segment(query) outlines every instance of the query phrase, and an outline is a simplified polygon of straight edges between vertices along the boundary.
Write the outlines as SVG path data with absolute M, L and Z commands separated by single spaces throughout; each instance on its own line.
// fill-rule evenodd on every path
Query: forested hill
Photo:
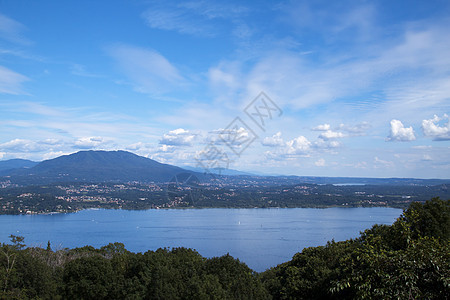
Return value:
M 118 243 L 110 244 L 99 249 L 88 246 L 80 248 L 54 250 L 49 242 L 46 248 L 25 248 L 23 237 L 11 236 L 11 244 L 2 244 L 0 248 L 0 299 L 448 299 L 450 294 L 450 200 L 445 201 L 436 198 L 423 204 L 414 202 L 392 226 L 376 225 L 362 233 L 359 238 L 340 242 L 329 241 L 325 246 L 307 248 L 294 256 L 292 260 L 259 274 L 254 272 L 243 263 L 229 255 L 205 259 L 194 250 L 182 248 L 164 249 L 142 253 L 133 253 L 126 250 L 123 244 Z
M 30 168 L 38 164 L 38 162 L 30 161 L 31 160 L 17 159 L 12 159 L 4 161 L 0 161 L 0 175 L 11 173 L 14 169 Z
M 182 172 L 190 172 L 175 166 L 160 163 L 151 159 L 147 158 L 125 151 L 81 151 L 76 153 L 59 157 L 41 162 L 30 168 L 22 168 L 14 170 L 8 173 L 8 179 L 15 183 L 24 184 L 46 184 L 52 182 L 85 181 L 90 182 L 121 181 L 120 182 L 136 181 L 149 182 L 167 182 L 174 176 Z

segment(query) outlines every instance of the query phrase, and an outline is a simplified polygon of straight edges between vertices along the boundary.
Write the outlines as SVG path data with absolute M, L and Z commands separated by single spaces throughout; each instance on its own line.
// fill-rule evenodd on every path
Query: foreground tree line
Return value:
M 292 260 L 261 273 L 256 273 L 243 263 L 229 255 L 206 259 L 194 250 L 184 248 L 164 249 L 142 253 L 128 252 L 121 243 L 110 244 L 99 249 L 88 246 L 80 248 L 53 251 L 49 242 L 47 248 L 25 247 L 23 237 L 11 236 L 11 243 L 0 245 L 0 299 L 448 299 L 450 294 L 450 201 L 435 198 L 425 203 L 412 203 L 392 226 L 376 225 L 362 233 L 359 238 L 340 242 L 331 241 L 324 246 L 307 248 L 294 256 Z

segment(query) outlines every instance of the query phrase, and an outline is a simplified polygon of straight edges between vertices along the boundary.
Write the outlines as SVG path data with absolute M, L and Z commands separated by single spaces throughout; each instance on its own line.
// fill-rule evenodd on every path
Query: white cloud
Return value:
M 197 19 L 189 17 L 186 13 L 179 9 L 171 8 L 150 8 L 142 15 L 149 27 L 157 29 L 178 31 L 179 33 L 186 34 L 202 36 L 212 36 L 212 30 L 209 25 L 205 24 Z
M 41 144 L 52 146 L 57 145 L 59 145 L 63 143 L 64 142 L 59 139 L 49 138 L 50 139 L 46 139 L 42 141 L 41 140 Z
M 273 137 L 265 139 L 265 144 L 263 140 L 263 144 L 265 146 L 272 147 L 273 150 L 265 152 L 265 158 L 276 161 L 283 161 L 295 159 L 297 157 L 309 157 L 311 153 L 313 145 L 307 138 L 303 136 L 299 136 L 293 139 L 286 142 L 282 142 L 281 138 L 281 134 L 276 133 Z
M 341 147 L 341 143 L 335 139 L 344 136 L 340 133 L 336 133 L 329 130 L 325 132 L 328 137 L 319 137 L 316 141 L 311 141 L 306 137 L 301 135 L 291 140 L 284 141 L 281 136 L 281 132 L 278 132 L 271 137 L 265 137 L 261 144 L 264 146 L 273 148 L 274 150 L 265 152 L 267 158 L 279 161 L 296 157 L 308 157 L 315 153 L 326 152 L 336 153 L 336 149 Z
M 271 137 L 265 137 L 262 142 L 263 147 L 264 146 L 273 147 L 282 146 L 285 144 L 281 136 L 281 132 L 277 132 L 276 134 Z
M 325 165 L 325 161 L 322 157 L 321 159 L 317 160 L 315 163 L 316 166 L 320 167 L 324 167 Z
M 327 123 L 323 124 L 317 126 L 312 128 L 313 131 L 324 131 L 319 136 L 320 139 L 327 140 L 341 138 L 348 136 L 358 136 L 365 135 L 366 131 L 371 127 L 367 122 L 362 122 L 355 125 L 350 125 L 340 124 L 336 129 L 331 129 L 331 125 Z
M 23 102 L 19 102 L 17 107 L 12 109 L 14 111 L 26 112 L 38 115 L 45 117 L 68 117 L 68 110 L 52 107 L 39 103 L 27 101 Z
M 125 149 L 130 150 L 139 150 L 143 149 L 148 148 L 148 145 L 141 142 L 136 142 L 138 143 L 134 143 L 126 146 Z
M 253 133 L 249 131 L 243 127 L 238 127 L 239 125 L 228 129 L 221 129 L 210 131 L 205 141 L 206 143 L 223 144 L 233 145 L 233 147 L 239 148 L 244 145 L 252 139 L 256 139 Z
M 182 128 L 181 128 L 170 131 L 169 132 L 169 133 L 163 135 L 162 139 L 160 140 L 160 144 L 174 146 L 191 146 L 196 136 L 196 135 L 189 132 L 189 131 Z
M 74 146 L 72 147 L 79 149 L 89 149 L 101 147 L 111 143 L 113 141 L 105 140 L 104 138 L 100 137 L 81 137 L 74 142 Z
M 413 128 L 409 127 L 405 128 L 402 122 L 398 120 L 394 119 L 390 121 L 390 133 L 389 137 L 386 138 L 386 141 L 413 141 L 416 139 Z
M 0 148 L 2 151 L 9 152 L 36 152 L 43 151 L 47 148 L 46 147 L 41 145 L 38 143 L 30 140 L 20 139 L 16 139 L 0 144 Z
M 319 138 L 325 140 L 329 140 L 333 139 L 342 138 L 345 136 L 342 132 L 333 131 L 331 130 L 327 130 L 319 135 Z
M 64 155 L 68 155 L 74 152 L 70 151 L 69 152 L 63 151 L 46 151 L 42 156 L 42 160 L 47 160 L 51 159 Z
M 313 145 L 315 149 L 319 150 L 330 151 L 334 151 L 338 148 L 341 147 L 341 143 L 339 141 L 330 139 L 319 139 L 315 141 Z
M 312 128 L 313 131 L 327 131 L 331 129 L 331 128 L 330 124 L 323 124 Z
M 151 49 L 147 49 L 126 45 L 118 45 L 110 48 L 110 53 L 113 58 L 115 58 L 121 68 L 127 77 L 131 80 L 135 90 L 142 93 L 157 94 L 162 94 L 168 92 L 173 88 L 179 88 L 186 83 L 186 82 L 176 67 L 172 64 L 163 56 L 157 52 Z
M 444 114 L 441 118 L 436 115 L 431 119 L 425 120 L 422 121 L 422 127 L 424 135 L 428 137 L 432 137 L 435 141 L 441 141 L 450 140 L 450 123 L 449 118 L 447 114 Z M 442 126 L 440 126 L 439 122 L 442 121 L 446 121 L 444 120 L 448 121 Z
M 0 66 L 0 93 L 11 94 L 16 95 L 21 94 L 25 94 L 22 87 L 23 82 L 25 82 L 29 80 L 26 76 L 22 75 L 2 66 Z
M 384 167 L 386 168 L 390 168 L 394 166 L 394 163 L 391 161 L 383 160 L 377 157 L 374 157 L 374 168 Z
M 153 3 L 149 9 L 142 14 L 148 26 L 155 29 L 175 31 L 182 34 L 211 37 L 216 35 L 218 29 L 215 20 L 228 20 L 232 21 L 244 14 L 248 10 L 244 7 L 236 4 L 228 5 L 225 3 L 206 1 L 200 1 L 178 2 L 164 1 L 164 5 L 160 5 Z
M 372 126 L 367 122 L 362 122 L 355 125 L 351 125 L 341 124 L 339 125 L 338 130 L 344 131 L 348 133 L 349 135 L 354 136 L 361 136 L 366 134 L 367 130 L 371 128 Z
M 12 42 L 20 44 L 28 44 L 31 42 L 22 36 L 22 32 L 26 29 L 24 25 L 4 15 L 0 14 L 0 37 Z
M 424 154 L 422 158 L 422 161 L 432 161 L 433 160 L 431 156 L 427 154 Z
M 160 145 L 162 146 L 158 148 L 158 152 L 169 153 L 173 153 L 175 150 L 175 146 L 163 144 L 164 145 Z
M 286 141 L 287 149 L 287 154 L 304 154 L 308 153 L 311 149 L 312 144 L 311 143 L 307 138 L 303 136 L 300 136 L 296 138 L 287 142 Z

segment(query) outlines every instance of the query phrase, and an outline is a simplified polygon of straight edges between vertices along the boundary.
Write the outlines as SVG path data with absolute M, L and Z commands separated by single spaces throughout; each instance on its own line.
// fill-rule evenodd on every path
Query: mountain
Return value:
M 42 183 L 64 181 L 94 181 L 98 182 L 107 181 L 124 181 L 167 182 L 174 176 L 180 173 L 190 172 L 178 167 L 157 162 L 151 159 L 147 158 L 125 151 L 94 151 L 82 151 L 72 154 L 59 157 L 41 162 L 34 166 L 28 169 L 20 169 L 12 170 L 9 174 L 12 181 L 20 183 Z
M 0 161 L 0 174 L 6 174 L 10 172 L 14 169 L 30 168 L 38 164 L 38 162 L 22 159 L 9 159 L 11 160 Z

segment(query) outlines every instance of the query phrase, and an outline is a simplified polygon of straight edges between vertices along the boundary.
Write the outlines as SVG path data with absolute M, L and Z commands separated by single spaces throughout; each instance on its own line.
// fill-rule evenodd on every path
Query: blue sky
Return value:
M 337 176 L 450 178 L 450 156 L 450 5 L 448 1 L 140 1 L 43 1 L 6 0 L 0 2 L 0 160 L 15 158 L 42 160 L 87 149 L 126 150 L 163 162 L 183 166 L 215 166 L 272 174 Z M 261 106 L 261 91 L 268 97 L 265 103 L 280 110 L 268 110 Z M 251 114 L 256 104 L 261 115 Z M 264 127 L 256 123 L 264 119 Z

